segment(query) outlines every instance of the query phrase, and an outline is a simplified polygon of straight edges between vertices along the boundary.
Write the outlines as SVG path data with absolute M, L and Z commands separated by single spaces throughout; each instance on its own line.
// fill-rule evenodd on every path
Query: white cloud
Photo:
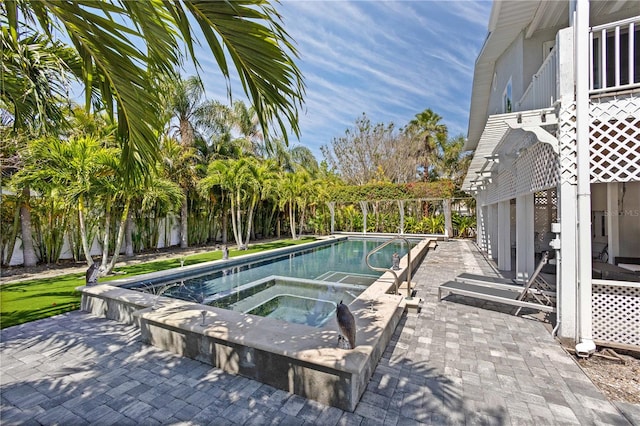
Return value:
M 425 108 L 431 108 L 440 115 L 452 134 L 466 133 L 471 83 L 475 60 L 484 39 L 491 5 L 486 1 L 284 1 L 276 6 L 283 17 L 284 27 L 293 39 L 300 58 L 297 63 L 304 75 L 307 88 L 304 108 L 300 115 L 301 141 L 321 159 L 319 147 L 342 135 L 364 111 L 373 122 L 394 123 L 401 127 Z M 226 97 L 226 87 L 218 72 L 211 72 L 217 65 L 211 57 L 200 59 L 204 69 L 202 75 L 209 97 Z M 231 80 L 235 98 L 243 94 L 236 75 Z

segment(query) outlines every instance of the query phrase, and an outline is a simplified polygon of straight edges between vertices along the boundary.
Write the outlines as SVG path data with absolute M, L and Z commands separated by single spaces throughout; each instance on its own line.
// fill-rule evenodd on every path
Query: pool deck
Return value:
M 498 425 L 597 424 L 623 425 L 640 424 L 640 405 L 609 402 L 549 333 L 548 324 L 534 319 L 512 316 L 509 309 L 486 309 L 470 304 L 470 300 L 454 296 L 438 301 L 437 286 L 463 272 L 493 274 L 492 267 L 469 241 L 439 242 L 438 250 L 429 252 L 414 277 L 418 294 L 424 301 L 421 313 L 407 313 L 396 330 L 360 402 L 353 413 L 330 407 L 243 377 L 228 374 L 217 368 L 143 344 L 136 327 L 75 312 L 2 330 L 0 348 L 0 420 L 3 425 L 20 424 L 118 424 L 294 424 L 494 424 Z

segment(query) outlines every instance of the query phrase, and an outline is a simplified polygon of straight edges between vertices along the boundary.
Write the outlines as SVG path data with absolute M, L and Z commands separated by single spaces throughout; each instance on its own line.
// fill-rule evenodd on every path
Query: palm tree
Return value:
M 211 162 L 207 169 L 207 176 L 200 180 L 198 184 L 198 188 L 201 194 L 205 195 L 211 191 L 214 187 L 220 187 L 222 194 L 222 203 L 228 200 L 232 222 L 232 228 L 237 246 L 240 249 L 246 248 L 246 241 L 243 241 L 243 212 L 246 218 L 253 214 L 249 210 L 252 197 L 253 174 L 252 170 L 253 164 L 246 158 L 240 159 L 218 159 Z
M 29 156 L 30 160 L 20 172 L 16 175 L 17 179 L 27 180 L 32 186 L 53 185 L 67 204 L 77 212 L 82 245 L 87 265 L 91 267 L 93 263 L 90 253 L 90 242 L 86 236 L 90 233 L 85 225 L 87 212 L 87 200 L 93 197 L 100 186 L 104 183 L 104 179 L 110 175 L 111 171 L 106 164 L 110 158 L 117 154 L 117 150 L 104 147 L 105 143 L 90 136 L 83 137 L 73 137 L 67 140 L 62 140 L 50 137 L 35 140 L 30 143 Z
M 182 146 L 188 152 L 178 164 L 183 167 L 188 169 L 191 161 L 183 161 L 193 158 L 192 150 L 198 140 L 202 139 L 197 130 L 197 122 L 200 118 L 202 107 L 202 99 L 204 92 L 201 80 L 197 77 L 191 77 L 184 81 L 178 77 L 175 81 L 171 81 L 168 85 L 168 95 L 166 99 L 168 120 L 176 118 L 178 124 L 170 128 L 170 132 L 179 139 Z M 188 248 L 188 204 L 189 182 L 182 179 L 181 186 L 183 190 L 183 196 L 180 213 L 180 248 Z M 177 153 L 175 152 L 171 154 L 175 160 Z
M 233 122 L 235 130 L 239 133 L 241 139 L 242 139 L 247 143 L 243 144 L 251 154 L 258 155 L 264 148 L 264 135 L 261 130 L 258 117 L 253 107 L 248 108 L 244 102 L 240 101 L 236 101 L 233 105 Z
M 12 132 L 7 135 L 16 149 L 12 159 L 12 172 L 19 169 L 25 161 L 20 154 L 25 147 L 27 140 L 54 133 L 64 124 L 63 109 L 60 105 L 60 100 L 66 98 L 67 79 L 70 74 L 77 71 L 78 57 L 72 49 L 68 49 L 58 42 L 52 42 L 42 35 L 21 33 L 14 27 L 7 29 L 3 24 L 0 39 L 2 85 L 0 85 L 0 109 L 3 126 L 12 126 Z M 38 263 L 33 243 L 30 199 L 31 191 L 28 184 L 17 189 L 21 195 L 18 203 L 22 241 L 24 266 L 32 266 Z M 14 9 L 7 7 L 10 2 L 2 2 L 0 6 L 1 16 L 15 17 Z
M 421 159 L 424 180 L 430 180 L 432 177 L 434 158 L 438 151 L 439 145 L 443 140 L 446 141 L 447 133 L 447 126 L 441 123 L 442 117 L 435 113 L 430 109 L 425 109 L 424 111 L 416 115 L 414 119 L 410 121 L 406 129 L 412 137 L 417 143 L 415 150 L 415 155 Z
M 463 136 L 459 136 L 454 138 L 442 140 L 438 146 L 438 150 L 434 156 L 434 169 L 438 177 L 452 180 L 459 189 L 465 176 L 472 157 L 469 151 L 464 151 L 465 140 Z
M 142 178 L 144 174 L 136 173 L 136 168 L 153 167 L 157 158 L 157 138 L 153 132 L 162 126 L 162 105 L 157 82 L 174 76 L 183 59 L 183 51 L 200 67 L 195 52 L 195 27 L 201 31 L 223 75 L 230 82 L 232 64 L 238 74 L 242 87 L 254 106 L 263 131 L 267 134 L 272 123 L 278 126 L 285 138 L 289 128 L 298 136 L 298 109 L 301 105 L 304 88 L 302 76 L 293 59 L 297 54 L 291 40 L 282 26 L 280 15 L 268 1 L 241 0 L 230 2 L 205 2 L 193 0 L 180 0 L 172 2 L 134 2 L 122 0 L 88 2 L 84 1 L 46 2 L 39 0 L 8 0 L 0 3 L 0 16 L 6 17 L 7 33 L 15 40 L 22 31 L 33 31 L 24 22 L 38 22 L 41 28 L 46 28 L 46 37 L 53 37 L 53 27 L 68 36 L 80 59 L 88 109 L 97 94 L 111 116 L 118 116 L 118 140 L 121 145 L 121 157 L 130 179 Z M 127 28 L 122 22 L 132 23 Z M 20 108 L 15 115 L 23 114 Z
M 287 207 L 290 224 L 292 239 L 297 239 L 296 230 L 296 212 L 298 207 L 302 204 L 302 196 L 305 186 L 310 179 L 309 175 L 303 169 L 295 172 L 283 172 L 280 177 L 277 188 L 277 192 L 279 200 L 280 208 Z

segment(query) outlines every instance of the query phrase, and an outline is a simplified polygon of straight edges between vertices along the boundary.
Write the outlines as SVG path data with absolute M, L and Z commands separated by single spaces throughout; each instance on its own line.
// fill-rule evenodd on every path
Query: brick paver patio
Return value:
M 418 293 L 424 300 L 421 313 L 407 315 L 399 325 L 355 412 L 344 412 L 242 377 L 230 375 L 208 365 L 168 353 L 141 343 L 135 327 L 75 312 L 2 330 L 0 348 L 0 421 L 2 425 L 23 424 L 67 425 L 86 424 L 107 425 L 146 424 L 293 424 L 344 425 L 373 424 L 464 424 L 529 425 L 604 424 L 619 425 L 640 424 L 640 405 L 610 403 L 553 338 L 543 322 L 511 315 L 511 308 L 496 309 L 455 296 L 442 301 L 437 300 L 437 286 L 463 272 L 493 274 L 491 267 L 470 241 L 441 242 L 436 252 L 430 252 L 415 275 Z

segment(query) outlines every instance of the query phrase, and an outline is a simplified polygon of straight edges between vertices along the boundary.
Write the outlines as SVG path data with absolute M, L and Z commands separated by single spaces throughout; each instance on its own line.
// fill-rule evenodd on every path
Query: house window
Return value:
M 504 92 L 503 93 L 503 113 L 508 113 L 512 112 L 512 82 L 511 77 L 508 82 Z

